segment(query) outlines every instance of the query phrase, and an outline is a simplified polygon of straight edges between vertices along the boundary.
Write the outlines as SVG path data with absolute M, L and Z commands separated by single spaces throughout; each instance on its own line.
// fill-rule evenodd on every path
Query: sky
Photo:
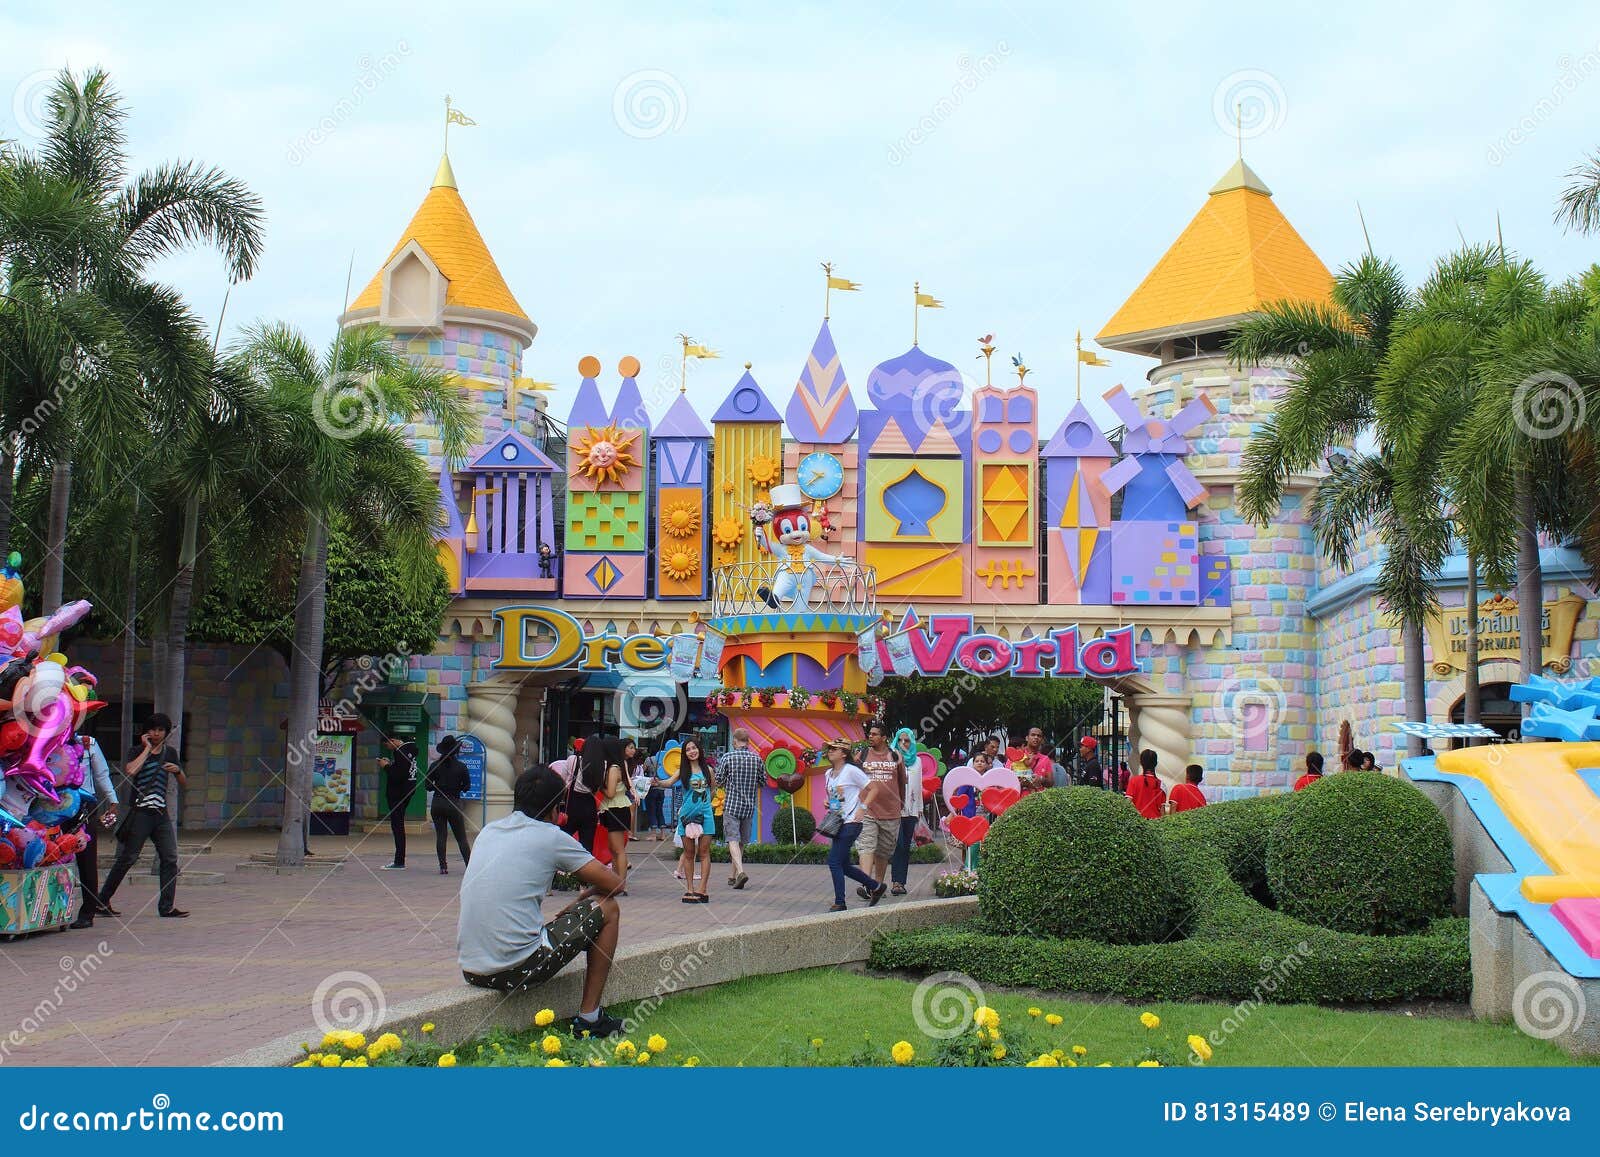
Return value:
M 1244 153 L 1287 217 L 1332 270 L 1363 252 L 1359 204 L 1374 248 L 1416 279 L 1461 239 L 1492 240 L 1498 217 L 1507 245 L 1559 279 L 1600 257 L 1600 240 L 1563 234 L 1552 218 L 1565 173 L 1600 144 L 1600 28 L 1580 6 L 1515 13 L 1495 4 L 1383 5 L 1140 4 L 1128 11 L 1047 4 L 454 4 L 164 3 L 158 7 L 82 1 L 0 6 L 0 137 L 36 141 L 41 98 L 54 70 L 106 67 L 129 104 L 133 168 L 181 158 L 219 165 L 261 195 L 269 218 L 265 257 L 253 279 L 231 292 L 223 340 L 252 320 L 285 320 L 326 341 L 344 302 L 373 276 L 427 190 L 441 154 L 445 94 L 477 124 L 452 130 L 449 153 L 463 195 L 511 287 L 540 329 L 523 373 L 560 383 L 551 410 L 564 417 L 584 354 L 600 356 L 609 396 L 621 356 L 638 356 L 647 402 L 662 410 L 677 388 L 679 332 L 719 349 L 724 357 L 692 366 L 689 395 L 709 414 L 747 363 L 782 408 L 821 322 L 824 260 L 863 289 L 834 296 L 831 327 L 859 402 L 871 367 L 910 347 L 913 281 L 946 304 L 922 315 L 921 346 L 982 383 L 976 337 L 996 335 L 995 376 L 1020 352 L 1049 430 L 1072 403 L 1074 333 L 1096 334 L 1183 228 L 1236 155 L 1236 108 Z M 228 285 L 220 258 L 202 251 L 168 260 L 157 270 L 215 324 Z M 1142 379 L 1152 360 L 1111 353 L 1112 368 L 1085 371 L 1085 396 Z

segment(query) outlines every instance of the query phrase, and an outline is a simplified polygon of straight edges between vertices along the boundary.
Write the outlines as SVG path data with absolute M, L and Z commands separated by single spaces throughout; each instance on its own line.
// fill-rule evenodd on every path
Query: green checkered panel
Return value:
M 567 524 L 565 546 L 568 551 L 611 551 L 644 552 L 646 548 L 645 520 L 646 516 L 646 496 L 640 492 L 569 492 L 567 496 Z

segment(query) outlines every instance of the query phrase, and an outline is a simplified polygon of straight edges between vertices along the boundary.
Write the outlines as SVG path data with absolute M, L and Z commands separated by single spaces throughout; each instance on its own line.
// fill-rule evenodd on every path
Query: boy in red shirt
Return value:
M 1319 752 L 1313 751 L 1306 755 L 1306 772 L 1296 780 L 1293 786 L 1293 790 L 1298 792 L 1318 781 L 1323 776 L 1324 762 L 1323 756 Z
M 1127 790 L 1127 797 L 1139 813 L 1147 818 L 1159 818 L 1166 799 L 1166 793 L 1160 778 L 1156 775 L 1157 755 L 1153 750 L 1147 749 L 1140 753 L 1141 774 L 1131 777 Z
M 1176 784 L 1171 791 L 1170 796 L 1173 811 L 1180 812 L 1205 806 L 1207 801 L 1199 786 L 1203 778 L 1203 767 L 1198 764 L 1191 764 L 1186 767 L 1186 782 Z

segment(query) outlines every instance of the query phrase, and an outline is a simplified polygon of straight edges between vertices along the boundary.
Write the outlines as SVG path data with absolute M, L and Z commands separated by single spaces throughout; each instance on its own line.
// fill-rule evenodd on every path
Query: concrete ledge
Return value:
M 635 1001 L 659 1001 L 674 993 L 712 986 L 740 978 L 865 961 L 876 933 L 909 930 L 967 920 L 977 913 L 977 898 L 971 896 L 912 902 L 756 924 L 720 933 L 664 939 L 620 949 L 604 994 L 607 1005 Z M 433 1039 L 453 1045 L 494 1027 L 527 1028 L 538 1009 L 551 1008 L 563 1019 L 577 1012 L 584 958 L 580 957 L 548 983 L 528 993 L 510 995 L 461 984 L 391 1008 L 382 1022 L 365 1030 L 369 1039 L 386 1030 L 418 1037 L 422 1023 L 434 1023 Z M 311 1027 L 215 1063 L 225 1067 L 282 1067 L 302 1058 L 301 1043 L 317 1044 L 324 1031 Z

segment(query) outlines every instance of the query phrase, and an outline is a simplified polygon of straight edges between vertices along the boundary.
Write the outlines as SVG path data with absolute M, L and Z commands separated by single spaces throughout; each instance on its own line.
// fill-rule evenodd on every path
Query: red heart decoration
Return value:
M 805 783 L 805 776 L 800 774 L 793 774 L 776 777 L 776 781 L 778 788 L 793 795 L 802 789 Z
M 956 815 L 949 818 L 949 832 L 963 846 L 971 846 L 980 842 L 985 838 L 990 826 L 988 819 L 981 817 L 969 817 Z
M 983 790 L 980 799 L 982 807 L 992 815 L 998 817 L 1021 799 L 1020 790 L 1002 787 L 990 787 Z
M 931 774 L 923 777 L 922 781 L 922 791 L 925 796 L 931 796 L 938 793 L 940 786 L 940 780 L 937 775 Z

